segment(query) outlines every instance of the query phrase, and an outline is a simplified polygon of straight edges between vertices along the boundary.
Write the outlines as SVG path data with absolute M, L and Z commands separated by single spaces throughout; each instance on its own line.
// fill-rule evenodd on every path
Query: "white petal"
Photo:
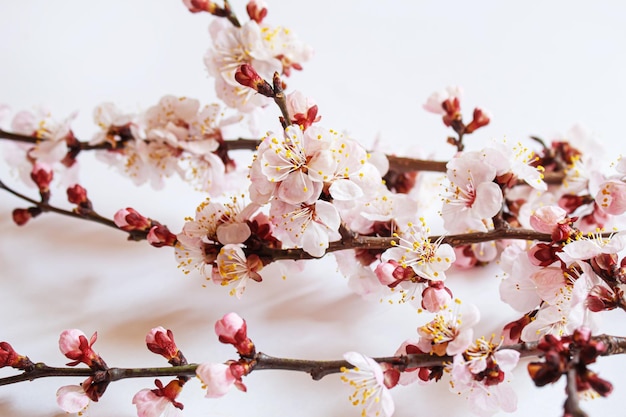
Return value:
M 343 201 L 352 200 L 359 198 L 363 195 L 362 189 L 356 184 L 352 181 L 347 179 L 340 179 L 333 182 L 329 189 L 330 193 L 334 199 Z

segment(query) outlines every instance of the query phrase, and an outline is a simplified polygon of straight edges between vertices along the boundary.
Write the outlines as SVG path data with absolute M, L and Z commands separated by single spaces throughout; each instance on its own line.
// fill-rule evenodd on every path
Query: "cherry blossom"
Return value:
M 601 254 L 611 254 L 617 253 L 626 247 L 626 233 L 622 232 L 614 234 L 607 238 L 598 233 L 590 234 L 586 237 L 582 237 L 563 246 L 563 252 L 570 258 L 574 260 L 581 260 L 590 259 Z
M 138 417 L 180 417 L 183 415 L 182 411 L 174 406 L 169 398 L 154 393 L 154 390 L 148 389 L 143 389 L 135 394 L 131 402 L 136 406 Z
M 622 181 L 612 179 L 605 182 L 600 186 L 600 190 L 597 194 L 595 198 L 596 201 L 605 212 L 612 215 L 618 215 L 623 214 L 626 210 L 626 184 Z
M 59 162 L 64 162 L 69 166 L 73 165 L 73 160 L 64 160 L 68 154 L 69 149 L 68 145 L 73 144 L 76 140 L 72 132 L 70 125 L 78 113 L 74 113 L 64 120 L 60 122 L 53 120 L 50 113 L 40 108 L 36 113 L 25 111 L 20 112 L 15 115 L 11 126 L 14 132 L 36 137 L 41 140 L 38 144 L 31 148 L 28 152 L 29 156 L 43 163 L 52 164 Z
M 176 401 L 176 399 L 182 390 L 183 382 L 179 379 L 175 379 L 169 382 L 165 387 L 159 379 L 155 380 L 156 389 L 142 389 L 133 396 L 132 403 L 136 406 L 138 417 L 182 417 L 183 404 Z
M 454 305 L 437 314 L 433 320 L 417 329 L 420 336 L 420 340 L 417 346 L 424 352 L 429 353 L 431 352 L 439 356 L 448 355 L 452 356 L 462 352 L 471 344 L 473 337 L 473 326 L 478 323 L 480 315 L 478 308 L 474 305 L 470 305 L 462 311 L 459 311 L 460 301 L 456 299 Z
M 68 413 L 78 413 L 87 408 L 90 403 L 90 399 L 85 392 L 81 385 L 67 385 L 69 386 L 64 386 L 58 389 L 56 393 L 57 405 L 63 410 Z
M 198 366 L 196 373 L 202 382 L 207 391 L 206 398 L 217 398 L 226 394 L 233 385 L 240 390 L 245 392 L 247 389 L 243 383 L 241 378 L 250 371 L 248 365 L 233 361 L 229 361 L 227 364 L 219 363 L 203 363 Z
M 442 214 L 445 229 L 451 233 L 463 233 L 469 231 L 487 231 L 493 217 L 499 212 L 502 207 L 503 196 L 499 186 L 493 182 L 496 176 L 496 168 L 485 161 L 485 154 L 480 152 L 465 152 L 460 156 L 452 159 L 447 165 L 447 174 L 450 184 L 444 197 L 444 203 L 442 209 Z
M 477 415 L 487 417 L 501 411 L 512 413 L 517 409 L 517 398 L 515 392 L 504 378 L 511 378 L 511 372 L 517 364 L 520 356 L 519 352 L 507 349 L 500 350 L 491 342 L 479 338 L 473 346 L 469 348 L 467 354 L 456 354 L 450 369 L 450 391 L 466 398 L 469 402 L 471 411 Z
M 331 239 L 338 239 L 338 229 L 340 225 L 340 217 L 335 207 L 330 203 L 320 200 L 310 205 L 303 204 L 293 205 L 276 200 L 272 204 L 270 211 L 270 219 L 275 226 L 275 233 L 282 241 L 301 248 L 312 256 L 319 257 L 323 256 Z
M 242 295 L 249 280 L 260 282 L 262 278 L 258 271 L 263 268 L 263 264 L 257 255 L 246 256 L 240 245 L 234 244 L 226 244 L 220 251 L 216 259 L 219 275 L 213 274 L 213 281 L 223 286 L 234 285 L 230 291 L 230 295 L 234 295 L 239 299 Z
M 411 267 L 415 272 L 419 276 L 429 280 L 442 281 L 446 279 L 445 271 L 450 267 L 456 258 L 454 251 L 450 245 L 441 243 L 441 239 L 435 242 L 431 242 L 428 236 L 429 229 L 425 226 L 423 219 L 420 219 L 421 225 L 416 227 L 413 223 L 408 223 L 406 228 L 398 233 L 394 234 L 398 239 L 394 246 L 384 252 L 381 258 L 384 261 L 395 260 L 404 268 Z
M 362 415 L 369 417 L 388 417 L 392 415 L 395 409 L 392 397 L 385 383 L 385 379 L 383 371 L 380 365 L 372 359 L 362 354 L 355 352 L 346 352 L 343 357 L 354 367 L 350 368 L 342 368 L 341 380 L 355 390 L 354 393 L 349 397 L 351 402 L 356 406 L 362 407 Z

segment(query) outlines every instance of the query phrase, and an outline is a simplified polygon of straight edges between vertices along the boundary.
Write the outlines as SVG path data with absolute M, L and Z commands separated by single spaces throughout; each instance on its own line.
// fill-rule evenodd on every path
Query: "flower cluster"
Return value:
M 16 142 L 6 157 L 24 183 L 35 187 L 39 198 L 30 198 L 0 181 L 0 188 L 26 203 L 12 212 L 13 222 L 20 226 L 48 211 L 105 225 L 127 233 L 129 240 L 145 240 L 154 247 L 172 247 L 178 267 L 185 274 L 196 273 L 241 299 L 248 284 L 296 271 L 295 261 L 333 256 L 352 290 L 363 297 L 410 305 L 429 318 L 416 328 L 416 337 L 405 340 L 392 357 L 374 358 L 350 350 L 338 361 L 273 358 L 261 353 L 249 337 L 246 321 L 235 313 L 226 314 L 213 326 L 219 342 L 234 346 L 237 356 L 222 362 L 188 363 L 169 329 L 154 326 L 145 337 L 146 349 L 166 359 L 171 368 L 139 369 L 141 376 L 171 376 L 137 392 L 132 399 L 139 417 L 180 416 L 184 407 L 178 397 L 192 376 L 199 377 L 208 398 L 222 397 L 234 386 L 245 393 L 244 377 L 258 369 L 300 370 L 318 379 L 335 372 L 352 391 L 348 399 L 367 416 L 391 417 L 395 408 L 390 390 L 398 385 L 429 384 L 447 379 L 451 393 L 468 400 L 470 411 L 480 416 L 516 411 L 517 398 L 509 383 L 522 351 L 544 358 L 527 366 L 537 387 L 552 383 L 565 375 L 569 385 L 565 414 L 573 414 L 578 393 L 606 397 L 613 386 L 587 368 L 601 355 L 623 351 L 623 346 L 610 348 L 601 336 L 593 337 L 600 312 L 626 308 L 626 231 L 617 232 L 626 225 L 626 159 L 619 157 L 610 174 L 566 137 L 547 143 L 537 137 L 532 144 L 496 140 L 476 150 L 466 150 L 465 138 L 489 125 L 493 116 L 482 107 L 474 107 L 469 120 L 463 120 L 461 88 L 451 86 L 428 97 L 422 108 L 441 117 L 456 153 L 447 161 L 432 161 L 369 150 L 348 133 L 324 126 L 316 100 L 299 91 L 287 91 L 285 80 L 312 57 L 312 50 L 287 27 L 267 24 L 268 8 L 262 0 L 249 0 L 246 9 L 248 20 L 242 23 L 226 1 L 182 0 L 189 12 L 215 16 L 209 25 L 210 44 L 203 60 L 221 104 L 201 105 L 197 99 L 167 95 L 143 112 L 129 114 L 110 102 L 97 106 L 92 115 L 99 130 L 87 141 L 78 140 L 72 128 L 76 113 L 59 122 L 46 110 L 17 112 L 11 122 L 11 132 L 0 130 L 0 138 Z M 131 207 L 122 208 L 108 218 L 96 212 L 85 188 L 78 183 L 79 154 L 95 151 L 100 159 L 128 176 L 137 185 L 148 183 L 158 190 L 168 177 L 177 176 L 208 196 L 177 233 Z M 133 370 L 109 367 L 93 347 L 98 334 L 88 337 L 77 328 L 62 332 L 58 348 L 71 361 L 66 366 L 86 365 L 83 383 L 59 387 L 56 401 L 65 412 L 79 413 L 102 397 L 111 381 L 135 375 Z M 500 299 L 521 314 L 489 338 L 475 334 L 481 311 L 455 297 L 453 271 L 479 267 L 495 263 L 505 273 L 499 287 Z M 62 372 L 18 354 L 8 342 L 0 342 L 0 367 L 14 368 L 23 380 Z M 275 128 L 257 135 L 259 113 L 271 103 L 281 111 Z M 423 171 L 437 171 L 440 188 L 434 195 L 423 194 Z M 54 182 L 63 183 L 71 210 L 53 206 Z M 226 140 L 228 130 L 243 125 L 253 134 L 253 139 Z M 245 169 L 236 164 L 231 151 L 250 150 L 251 160 Z M 427 224 L 423 198 L 433 205 L 439 217 Z M 268 264 L 278 265 L 279 272 L 270 274 Z M 582 135 L 579 130 L 568 133 L 571 138 Z

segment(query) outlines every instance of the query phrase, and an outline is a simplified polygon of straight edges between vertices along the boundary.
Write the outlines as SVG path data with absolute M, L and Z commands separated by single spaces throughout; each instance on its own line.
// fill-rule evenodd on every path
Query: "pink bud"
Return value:
M 465 129 L 465 133 L 471 133 L 478 129 L 487 125 L 490 123 L 491 115 L 485 110 L 479 108 L 475 108 L 473 114 L 473 120 L 467 125 Z
M 121 229 L 127 231 L 136 231 L 134 230 L 144 231 L 148 230 L 151 226 L 151 221 L 140 214 L 135 210 L 131 208 L 127 208 L 125 209 L 121 209 L 116 212 L 114 216 L 114 221 L 116 225 Z
M 201 12 L 205 11 L 211 13 L 216 10 L 216 5 L 212 1 L 208 0 L 183 0 L 184 5 L 187 7 L 190 12 L 195 13 Z
M 556 206 L 544 206 L 536 210 L 530 217 L 530 225 L 537 231 L 543 233 L 551 234 L 559 222 L 565 219 L 567 213 L 563 208 Z
M 88 341 L 86 335 L 81 331 L 77 329 L 69 329 L 62 332 L 59 339 L 59 349 L 66 357 L 73 360 L 73 362 L 68 363 L 68 366 L 74 366 L 80 363 L 84 363 L 90 367 L 95 367 L 98 369 L 106 369 L 106 365 L 99 356 L 91 348 L 97 339 L 97 332 L 94 333 Z
M 448 305 L 452 300 L 452 292 L 444 285 L 442 281 L 430 281 L 428 286 L 422 293 L 422 307 L 429 312 L 437 313 Z
M 383 262 L 378 265 L 375 270 L 376 276 L 381 284 L 387 286 L 396 282 L 398 280 L 392 275 L 397 266 L 390 262 Z
M 25 225 L 33 216 L 30 209 L 17 208 L 12 211 L 12 218 L 15 223 L 19 226 Z
M 223 316 L 221 320 L 217 321 L 215 325 L 215 332 L 222 343 L 235 344 L 247 337 L 247 327 L 245 321 L 235 313 L 231 312 Z
M 268 11 L 267 9 L 267 5 L 264 1 L 260 0 L 250 0 L 246 7 L 247 12 L 250 19 L 255 21 L 256 23 L 261 24 L 263 20 L 266 16 Z
M 161 355 L 169 360 L 178 357 L 179 350 L 176 345 L 172 331 L 159 326 L 152 329 L 146 336 L 146 345 L 151 352 Z
M 157 247 L 170 246 L 174 246 L 177 241 L 177 237 L 172 233 L 169 230 L 166 226 L 159 224 L 152 226 L 147 236 L 147 241 L 153 246 Z
M 250 357 L 255 354 L 255 347 L 252 341 L 247 336 L 247 327 L 245 321 L 235 313 L 230 313 L 225 315 L 222 319 L 216 322 L 215 326 L 215 330 L 220 342 L 227 344 L 231 344 L 236 348 L 238 353 L 242 356 Z
M 87 193 L 86 189 L 79 185 L 80 184 L 75 184 L 67 189 L 68 201 L 73 204 L 84 204 L 88 202 Z
M 44 165 L 38 163 L 35 164 L 31 173 L 31 178 L 35 183 L 40 191 L 41 192 L 48 192 L 50 184 L 53 178 L 53 171 L 48 167 Z
M 235 76 L 235 80 L 242 85 L 253 89 L 259 93 L 265 96 L 271 98 L 275 96 L 274 91 L 270 84 L 263 79 L 250 64 L 242 64 L 236 71 Z

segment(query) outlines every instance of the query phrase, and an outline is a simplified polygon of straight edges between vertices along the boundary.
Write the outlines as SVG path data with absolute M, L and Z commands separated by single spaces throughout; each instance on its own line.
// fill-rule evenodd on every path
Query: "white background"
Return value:
M 623 117 L 626 94 L 626 28 L 623 23 L 626 7 L 623 2 L 541 1 L 510 2 L 356 1 L 271 1 L 268 24 L 288 26 L 317 51 L 313 60 L 287 82 L 317 101 L 325 126 L 346 131 L 369 147 L 378 136 L 388 153 L 403 153 L 416 148 L 442 159 L 451 157 L 453 149 L 444 143 L 447 132 L 438 118 L 420 109 L 430 93 L 450 85 L 461 85 L 466 92 L 462 104 L 467 118 L 476 104 L 494 114 L 491 125 L 468 139 L 468 148 L 476 149 L 493 138 L 523 140 L 532 134 L 553 140 L 579 122 L 592 130 L 601 144 L 593 150 L 610 160 L 626 150 L 623 140 Z M 100 337 L 95 347 L 110 366 L 163 366 L 165 362 L 144 348 L 144 335 L 151 327 L 162 325 L 173 330 L 180 348 L 191 362 L 220 362 L 235 357 L 231 348 L 216 341 L 212 324 L 227 312 L 236 311 L 247 320 L 251 337 L 261 351 L 278 356 L 337 360 L 348 349 L 374 356 L 391 355 L 403 340 L 416 336 L 416 327 L 428 320 L 409 307 L 361 300 L 349 291 L 332 258 L 309 263 L 303 272 L 284 281 L 269 274 L 262 285 L 251 285 L 240 302 L 218 287 L 203 288 L 201 278 L 184 276 L 177 269 L 172 251 L 126 241 L 122 232 L 49 214 L 19 228 L 10 221 L 11 210 L 24 204 L 4 192 L 0 198 L 0 337 L 33 360 L 59 366 L 67 361 L 57 350 L 58 334 L 64 329 L 77 327 L 89 334 L 97 330 Z M 148 0 L 94 2 L 0 1 L 0 101 L 17 111 L 43 104 L 60 120 L 76 109 L 80 111 L 74 130 L 78 138 L 87 139 L 96 131 L 90 113 L 99 102 L 112 101 L 130 111 L 149 107 L 165 94 L 193 97 L 206 104 L 215 101 L 201 58 L 209 44 L 207 27 L 211 17 L 189 14 L 179 1 Z M 359 416 L 347 399 L 349 392 L 334 375 L 314 383 L 307 375 L 265 370 L 245 378 L 249 393 L 232 392 L 218 400 L 204 399 L 198 380 L 190 381 L 181 396 L 187 416 Z M 88 155 L 81 155 L 81 179 L 98 211 L 109 217 L 119 208 L 130 206 L 178 230 L 204 196 L 173 180 L 157 194 L 148 187 L 138 188 Z M 517 315 L 499 302 L 497 271 L 451 274 L 450 285 L 457 296 L 478 303 L 484 316 L 478 331 L 488 336 Z M 68 378 L 43 380 L 0 388 L 0 416 L 61 416 L 53 395 L 59 386 L 81 382 Z M 445 382 L 436 386 L 395 388 L 396 416 L 464 416 L 466 403 L 449 393 Z M 518 388 L 519 415 L 562 415 L 563 383 L 535 390 L 521 365 L 514 382 Z M 612 397 L 582 403 L 592 416 L 619 416 L 626 390 L 626 358 L 604 358 L 593 368 L 616 385 Z M 137 390 L 152 386 L 150 379 L 112 383 L 101 401 L 87 409 L 90 416 L 133 416 L 134 408 L 129 402 Z M 626 335 L 623 313 L 607 314 L 603 332 Z M 34 191 L 21 187 L 5 166 L 0 166 L 0 179 L 34 195 Z M 270 110 L 261 130 L 277 129 L 276 111 Z M 243 19 L 244 2 L 232 1 Z M 54 189 L 59 205 L 64 190 Z

